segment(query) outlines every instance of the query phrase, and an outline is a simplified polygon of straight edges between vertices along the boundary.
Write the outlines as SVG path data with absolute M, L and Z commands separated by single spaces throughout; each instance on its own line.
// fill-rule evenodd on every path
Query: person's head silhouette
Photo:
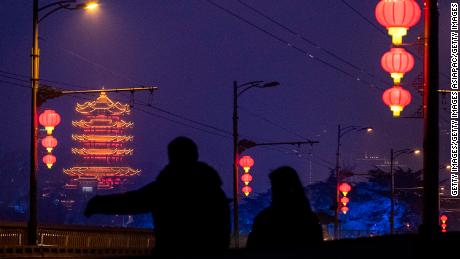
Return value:
M 170 164 L 179 164 L 195 162 L 198 160 L 198 149 L 196 144 L 190 139 L 186 137 L 177 137 L 169 143 L 168 148 L 168 156 Z
M 270 173 L 269 177 L 271 181 L 272 189 L 272 204 L 276 206 L 291 206 L 308 205 L 309 208 L 309 203 L 305 195 L 303 187 L 297 173 L 293 168 L 286 166 L 277 169 Z

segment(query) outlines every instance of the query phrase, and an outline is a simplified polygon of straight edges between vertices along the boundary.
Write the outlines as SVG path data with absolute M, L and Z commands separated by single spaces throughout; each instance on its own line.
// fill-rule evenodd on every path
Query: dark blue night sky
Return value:
M 356 161 L 366 155 L 389 158 L 390 149 L 422 147 L 422 119 L 393 119 L 389 110 L 381 101 L 382 90 L 391 86 L 391 78 L 380 68 L 380 56 L 390 48 L 390 41 L 374 18 L 373 12 L 377 1 L 338 0 L 284 1 L 269 0 L 217 1 L 213 2 L 272 34 L 272 37 L 205 0 L 186 1 L 146 0 L 105 0 L 97 13 L 62 11 L 49 17 L 40 26 L 41 76 L 42 83 L 71 89 L 127 87 L 150 85 L 161 87 L 154 95 L 153 108 L 136 104 L 130 119 L 135 121 L 133 167 L 143 169 L 142 175 L 135 180 L 134 188 L 152 180 L 167 162 L 166 146 L 175 136 L 184 135 L 193 138 L 200 147 L 200 159 L 209 163 L 219 171 L 226 191 L 230 196 L 232 183 L 232 81 L 236 80 L 241 83 L 258 80 L 279 81 L 281 86 L 271 89 L 251 89 L 240 98 L 240 132 L 243 137 L 259 142 L 299 141 L 307 138 L 320 141 L 312 150 L 312 181 L 324 180 L 335 163 L 337 124 L 371 126 L 375 128 L 375 134 L 352 133 L 343 138 L 342 164 L 363 171 L 370 168 Z M 0 138 L 0 153 L 19 152 L 27 157 L 29 145 L 30 91 L 15 84 L 29 86 L 30 54 L 32 39 L 32 0 L 1 0 L 0 8 L 0 75 L 2 123 Z M 306 185 L 308 162 L 305 148 L 285 147 L 255 148 L 245 152 L 255 159 L 253 188 L 256 193 L 266 192 L 269 186 L 267 172 L 281 165 L 293 165 Z M 67 96 L 47 102 L 43 107 L 54 109 L 62 114 L 63 120 L 56 130 L 56 136 L 60 142 L 56 152 L 58 161 L 51 172 L 40 164 L 39 174 L 48 175 L 50 179 L 64 179 L 62 169 L 74 165 L 71 153 L 71 120 L 77 118 L 73 108 L 79 99 Z M 440 1 L 440 20 L 441 88 L 447 88 L 449 70 L 448 1 Z M 421 73 L 421 59 L 417 59 L 414 70 L 406 75 L 402 82 L 415 98 L 402 115 L 411 116 L 421 105 L 421 97 L 411 85 Z M 400 156 L 400 162 L 416 170 L 422 167 L 422 157 Z M 440 137 L 441 163 L 448 163 L 448 134 Z M 250 5 L 300 35 L 296 36 L 250 9 L 242 3 Z M 441 132 L 448 130 L 448 106 L 441 104 Z M 421 22 L 405 38 L 406 42 L 414 41 L 423 32 Z M 135 102 L 147 102 L 149 93 L 135 93 Z M 365 71 L 359 71 L 325 52 L 328 51 Z M 129 102 L 129 95 L 111 94 L 110 98 Z M 9 78 L 5 72 L 18 74 L 25 82 Z M 409 47 L 409 51 L 421 57 L 421 48 Z M 222 130 L 207 128 L 189 120 L 201 122 Z M 0 187 L 16 188 L 7 182 L 0 182 Z M 319 48 L 307 43 L 302 37 L 315 43 Z M 313 59 L 298 49 L 312 55 Z

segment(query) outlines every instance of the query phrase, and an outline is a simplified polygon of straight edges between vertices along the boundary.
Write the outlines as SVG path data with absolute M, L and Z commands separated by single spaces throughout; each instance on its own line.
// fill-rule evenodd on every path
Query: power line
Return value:
M 322 47 L 318 44 L 312 40 L 297 32 L 293 30 L 293 29 L 278 21 L 253 6 L 246 3 L 241 0 L 238 0 L 239 3 L 270 21 L 275 24 L 279 26 L 293 35 L 299 38 L 313 47 L 322 51 L 349 66 L 358 71 L 378 80 L 384 84 L 388 82 L 366 71 L 362 68 L 356 65 L 350 61 L 343 58 L 338 55 L 332 51 Z
M 379 27 L 376 25 L 370 20 L 360 12 L 356 9 L 350 4 L 344 0 L 341 0 L 343 3 L 357 15 L 360 17 L 369 24 L 373 28 L 377 31 L 386 36 L 388 34 L 380 27 Z
M 384 90 L 384 89 L 377 86 L 368 81 L 354 75 L 320 58 L 316 57 L 310 53 L 294 44 L 287 41 L 278 36 L 255 24 L 245 18 L 226 8 L 210 0 L 205 0 L 210 4 L 238 19 L 264 33 L 289 47 L 290 47 L 307 57 L 333 69 L 365 85 L 375 89 Z
M 13 82 L 2 80 L 0 80 L 0 82 L 5 83 L 10 85 L 14 85 L 22 88 L 32 89 L 31 86 L 29 86 Z
M 171 112 L 159 107 L 154 106 L 150 104 L 135 102 L 136 104 L 141 105 L 155 109 L 159 111 L 186 121 L 194 123 L 203 127 L 206 127 L 219 132 L 229 135 L 231 135 L 231 132 L 214 126 L 206 123 L 200 122 L 196 120 L 188 118 L 184 116 Z M 146 110 L 138 109 L 141 111 L 150 115 L 159 117 L 181 125 L 197 129 L 197 127 L 175 120 L 170 119 L 160 115 L 145 111 Z M 41 79 L 43 81 L 52 82 L 69 86 L 79 89 L 86 89 L 86 87 L 79 86 L 73 85 L 63 82 L 53 80 Z M 0 81 L 1 82 L 7 83 L 26 88 L 30 88 L 32 87 L 19 84 L 1 80 Z M 8 72 L 1 70 L 0 71 L 1 72 L 17 76 L 18 77 L 26 77 L 26 76 L 18 74 Z M 28 82 L 28 81 L 8 76 L 9 78 L 23 81 Z M 205 130 L 209 133 L 212 131 Z M 1 73 L 0 76 L 4 76 Z M 84 97 L 79 99 L 85 99 Z M 76 95 L 71 95 L 74 96 Z
M 309 140 L 306 137 L 290 129 L 280 125 L 264 117 L 263 116 L 253 112 L 249 109 L 247 109 L 244 107 L 240 106 L 241 110 L 242 109 L 250 115 L 259 119 L 266 122 L 267 123 L 279 128 L 290 134 L 300 138 L 302 139 L 306 139 Z

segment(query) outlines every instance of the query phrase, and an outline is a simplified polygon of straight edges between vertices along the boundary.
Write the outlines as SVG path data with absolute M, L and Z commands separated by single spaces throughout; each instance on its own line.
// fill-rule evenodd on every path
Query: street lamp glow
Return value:
M 451 169 L 451 165 L 449 164 L 450 165 L 446 165 L 445 169 L 446 167 L 446 170 L 450 171 Z
M 414 152 L 415 155 L 418 155 L 422 152 L 418 149 L 415 149 Z
M 98 9 L 99 5 L 99 3 L 95 1 L 89 1 L 91 2 L 87 2 L 84 6 L 84 9 L 89 11 L 93 11 L 97 9 Z
M 374 129 L 370 127 L 366 129 L 366 130 L 367 133 L 371 133 L 375 130 Z

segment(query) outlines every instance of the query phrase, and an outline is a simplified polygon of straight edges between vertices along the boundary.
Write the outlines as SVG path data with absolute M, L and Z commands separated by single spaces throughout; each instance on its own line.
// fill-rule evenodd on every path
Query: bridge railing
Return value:
M 38 232 L 37 242 L 39 246 L 73 247 L 86 248 L 97 248 L 150 249 L 154 247 L 155 239 L 153 230 L 119 228 L 97 227 L 58 225 L 39 225 Z M 0 246 L 20 246 L 26 244 L 27 232 L 25 223 L 0 223 Z

